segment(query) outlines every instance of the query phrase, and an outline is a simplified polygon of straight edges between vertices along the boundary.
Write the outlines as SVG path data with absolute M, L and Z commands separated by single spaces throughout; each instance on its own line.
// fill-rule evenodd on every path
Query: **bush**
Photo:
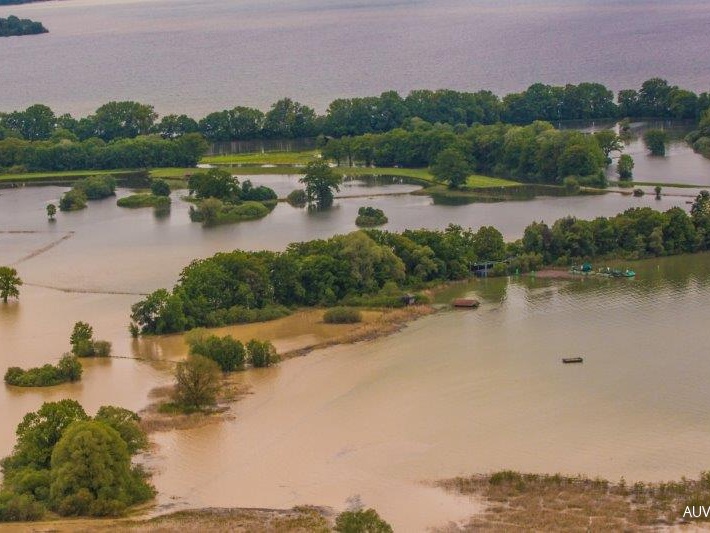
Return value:
M 262 202 L 250 201 L 235 205 L 223 202 L 215 198 L 209 198 L 198 203 L 197 207 L 191 207 L 190 212 L 190 217 L 193 222 L 201 222 L 206 226 L 238 222 L 262 218 L 269 214 L 276 204 L 275 201 Z
M 63 516 L 87 515 L 92 516 L 119 516 L 128 506 L 151 499 L 154 492 L 145 480 L 145 476 L 142 471 L 131 467 L 131 456 L 126 443 L 121 437 L 120 433 L 104 422 L 93 420 L 72 423 L 66 430 L 52 451 L 51 466 L 50 507 Z
M 338 324 L 357 323 L 362 321 L 362 314 L 360 310 L 347 307 L 334 307 L 326 311 L 323 316 L 324 323 Z
M 72 189 L 61 196 L 59 203 L 59 209 L 64 212 L 80 210 L 86 208 L 87 196 L 82 190 Z
M 580 189 L 579 181 L 573 176 L 569 176 L 564 178 L 563 183 L 564 188 L 567 193 L 572 195 L 578 193 Z
M 2 492 L 0 495 L 0 522 L 9 522 L 32 521 L 41 519 L 44 515 L 44 507 L 31 496 L 24 494 L 19 495 L 9 492 Z
M 80 380 L 82 373 L 82 367 L 76 356 L 67 354 L 63 356 L 57 366 L 46 364 L 41 367 L 31 368 L 27 370 L 17 367 L 9 367 L 4 377 L 5 382 L 9 385 L 24 387 L 39 387 L 52 386 L 67 382 L 74 382 Z
M 167 196 L 159 196 L 152 194 L 142 193 L 128 196 L 117 200 L 117 204 L 119 207 L 130 208 L 138 208 L 147 207 L 164 208 L 170 206 L 172 200 Z
M 651 155 L 658 156 L 664 156 L 666 151 L 666 144 L 668 140 L 668 135 L 664 130 L 658 129 L 651 129 L 646 132 L 643 137 L 644 142 Z
M 287 202 L 294 207 L 305 207 L 307 203 L 307 196 L 306 192 L 302 189 L 297 189 L 288 194 L 286 198 Z
M 253 186 L 250 180 L 245 180 L 242 184 L 239 196 L 242 201 L 254 201 L 263 202 L 273 200 L 277 200 L 277 195 L 271 188 L 264 186 L 253 187 Z
M 393 529 L 387 522 L 382 519 L 374 509 L 346 511 L 337 516 L 334 530 L 341 533 L 392 533 Z
M 201 329 L 191 331 L 187 337 L 187 341 L 189 346 L 190 354 L 202 356 L 215 361 L 219 366 L 223 372 L 230 372 L 243 369 L 246 358 L 246 352 L 243 344 L 239 341 L 230 336 L 219 337 L 214 335 L 207 335 L 206 330 Z
M 73 189 L 82 191 L 89 200 L 96 200 L 106 198 L 115 195 L 116 181 L 114 177 L 110 176 L 93 176 L 79 180 L 75 184 Z
M 162 179 L 153 179 L 151 183 L 151 192 L 153 196 L 160 197 L 169 197 L 171 193 L 171 190 L 168 182 Z
M 107 341 L 102 340 L 93 341 L 93 355 L 97 357 L 106 357 L 110 356 L 112 347 L 111 343 Z
M 202 409 L 215 405 L 220 386 L 221 372 L 219 365 L 215 361 L 199 355 L 190 355 L 187 360 L 177 364 L 175 376 L 176 382 L 174 397 L 175 403 L 183 410 L 188 412 Z
M 370 207 L 360 207 L 358 211 L 358 215 L 355 222 L 357 226 L 371 227 L 385 224 L 389 221 L 381 209 Z
M 228 309 L 218 309 L 207 314 L 205 322 L 208 327 L 216 327 L 234 324 L 260 322 L 273 320 L 287 316 L 291 313 L 289 309 L 284 306 L 278 305 L 267 305 L 262 308 L 248 308 L 241 306 L 234 306 Z
M 268 341 L 260 341 L 253 339 L 247 343 L 246 347 L 251 363 L 254 367 L 267 367 L 277 362 L 279 358 L 272 343 Z

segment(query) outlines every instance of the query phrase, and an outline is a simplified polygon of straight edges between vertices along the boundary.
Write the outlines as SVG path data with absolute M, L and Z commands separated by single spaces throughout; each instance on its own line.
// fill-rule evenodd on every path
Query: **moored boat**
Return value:
M 583 363 L 583 358 L 581 357 L 573 357 L 569 358 L 562 358 L 562 362 L 566 364 L 575 363 Z

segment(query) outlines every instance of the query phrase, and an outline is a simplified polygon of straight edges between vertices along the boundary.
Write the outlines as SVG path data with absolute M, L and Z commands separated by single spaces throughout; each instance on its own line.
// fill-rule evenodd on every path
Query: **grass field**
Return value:
M 202 163 L 222 165 L 239 164 L 255 165 L 262 164 L 287 165 L 304 165 L 316 159 L 320 151 L 314 150 L 308 150 L 306 151 L 280 152 L 280 151 L 256 153 L 232 154 L 212 156 L 207 156 L 202 159 Z
M 55 181 L 71 181 L 90 176 L 103 175 L 115 175 L 120 177 L 123 174 L 136 172 L 135 170 L 125 169 L 119 169 L 117 170 L 90 170 L 68 171 L 43 172 L 12 174 L 0 174 L 0 183 L 5 182 L 32 182 Z M 150 176 L 155 178 L 178 179 L 183 178 L 187 175 L 194 173 L 199 169 L 193 168 L 157 168 L 150 170 Z

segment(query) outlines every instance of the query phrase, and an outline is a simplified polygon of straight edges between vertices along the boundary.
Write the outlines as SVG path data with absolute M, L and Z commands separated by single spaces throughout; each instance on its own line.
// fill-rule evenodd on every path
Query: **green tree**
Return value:
M 314 110 L 288 98 L 284 98 L 274 103 L 270 111 L 265 114 L 263 126 L 263 132 L 266 137 L 275 138 L 298 138 L 315 136 L 318 132 L 317 118 Z
M 132 455 L 148 447 L 148 440 L 145 434 L 139 425 L 140 418 L 136 413 L 124 408 L 112 406 L 101 406 L 93 420 L 102 422 L 109 426 L 118 432 L 126 444 L 129 452 Z
M 479 260 L 494 261 L 505 259 L 505 243 L 502 234 L 494 226 L 481 226 L 474 236 L 474 248 L 476 256 Z
M 131 319 L 139 327 L 142 333 L 171 333 L 185 330 L 186 320 L 183 308 L 183 303 L 179 295 L 170 293 L 164 289 L 158 289 L 131 307 Z
M 630 181 L 633 176 L 634 161 L 632 156 L 623 153 L 620 157 L 617 163 L 617 174 L 619 175 L 619 179 L 623 181 Z
M 6 304 L 9 297 L 19 298 L 19 288 L 23 283 L 15 269 L 10 267 L 2 266 L 0 269 L 0 297 Z
M 470 168 L 466 159 L 459 150 L 452 148 L 447 148 L 439 153 L 430 169 L 432 174 L 438 181 L 447 182 L 450 188 L 458 188 L 466 182 L 466 178 L 470 173 Z
M 602 150 L 606 158 L 609 159 L 611 152 L 618 152 L 623 150 L 623 144 L 617 134 L 612 130 L 602 130 L 594 133 L 594 137 Z
M 643 137 L 644 142 L 647 148 L 653 156 L 664 156 L 666 151 L 666 144 L 668 139 L 668 135 L 664 130 L 658 129 L 651 129 L 646 131 Z
M 341 512 L 336 518 L 334 530 L 340 533 L 392 533 L 393 529 L 387 522 L 382 519 L 374 509 L 363 510 L 358 510 Z
M 75 323 L 70 338 L 70 343 L 72 347 L 72 351 L 75 355 L 84 356 L 88 356 L 92 355 L 93 349 L 93 328 L 87 323 L 79 321 Z
M 131 467 L 131 457 L 126 443 L 115 429 L 100 421 L 77 421 L 69 426 L 55 446 L 51 456 L 51 470 L 50 503 L 52 509 L 63 516 L 116 516 L 122 514 L 128 506 L 150 499 L 154 493 L 153 489 L 147 484 L 141 471 Z
M 52 451 L 68 426 L 75 421 L 88 420 L 88 417 L 80 404 L 74 400 L 66 399 L 55 402 L 45 402 L 38 411 L 26 414 L 16 429 L 17 441 L 12 455 L 2 460 L 3 473 L 7 476 L 12 470 L 24 467 L 30 467 L 38 469 L 49 468 Z
M 214 361 L 200 355 L 190 355 L 188 359 L 177 364 L 175 376 L 176 380 L 175 393 L 175 401 L 178 405 L 187 410 L 198 410 L 215 405 L 220 386 L 221 372 L 219 365 Z
M 76 189 L 72 189 L 61 196 L 59 203 L 59 209 L 62 211 L 77 211 L 86 208 L 87 196 L 82 190 Z
M 88 118 L 91 125 L 91 136 L 99 137 L 105 141 L 122 138 L 133 138 L 139 135 L 144 135 L 150 132 L 157 117 L 152 106 L 132 101 L 112 101 L 99 107 L 93 116 Z
M 54 220 L 57 210 L 56 204 L 51 203 L 46 206 L 46 209 L 47 215 L 50 220 Z
M 654 187 L 654 189 L 656 200 L 660 200 L 661 198 L 662 187 L 657 185 L 657 186 Z
M 305 190 L 309 205 L 315 206 L 319 209 L 330 207 L 333 204 L 334 192 L 339 192 L 342 181 L 342 177 L 338 175 L 331 169 L 326 160 L 322 160 L 312 161 L 307 164 L 305 170 L 305 175 L 299 181 L 305 185 Z
M 15 111 L 7 116 L 5 123 L 8 127 L 18 132 L 25 139 L 32 141 L 49 139 L 55 129 L 57 120 L 54 113 L 49 107 L 40 104 L 36 104 L 29 107 L 24 111 Z
M 272 343 L 268 341 L 261 341 L 253 339 L 247 343 L 246 347 L 251 363 L 254 367 L 267 367 L 277 362 L 279 358 Z
M 246 352 L 243 344 L 239 341 L 228 335 L 223 337 L 219 337 L 214 335 L 207 335 L 205 330 L 194 330 L 188 335 L 187 340 L 190 350 L 190 355 L 199 355 L 215 361 L 223 372 L 230 372 L 243 369 L 246 358 Z
M 151 182 L 151 193 L 156 196 L 161 196 L 166 197 L 170 196 L 171 190 L 169 185 L 166 180 L 158 179 L 153 179 Z
M 240 189 L 238 180 L 227 170 L 215 168 L 207 171 L 208 172 L 195 173 L 188 178 L 188 184 L 189 194 L 201 199 L 212 198 L 216 198 L 222 201 L 236 201 L 239 197 Z

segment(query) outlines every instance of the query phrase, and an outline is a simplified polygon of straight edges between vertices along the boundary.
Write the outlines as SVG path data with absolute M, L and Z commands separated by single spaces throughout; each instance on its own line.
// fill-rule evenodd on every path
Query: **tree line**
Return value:
M 684 253 L 710 249 L 710 193 L 703 191 L 695 200 L 690 215 L 677 206 L 663 213 L 650 208 L 633 208 L 613 217 L 599 217 L 590 221 L 566 217 L 549 226 L 542 222 L 534 222 L 526 228 L 522 239 L 505 244 L 501 233 L 494 227 L 482 227 L 476 231 L 451 224 L 446 230 L 409 230 L 399 233 L 376 230 L 359 231 L 322 240 L 294 243 L 282 252 L 249 252 L 237 250 L 194 261 L 184 269 L 172 291 L 160 289 L 132 307 L 133 330 L 145 333 L 166 333 L 229 323 L 231 316 L 277 308 L 301 306 L 368 305 L 402 305 L 402 295 L 432 282 L 466 279 L 477 261 L 500 261 L 493 274 L 534 270 L 546 265 L 564 265 L 594 257 L 622 257 L 632 259 Z
M 150 135 L 131 138 L 120 138 L 108 142 L 96 137 L 81 141 L 71 137 L 63 137 L 61 131 L 59 135 L 47 140 L 27 140 L 14 137 L 7 137 L 0 141 L 0 168 L 7 168 L 10 172 L 41 171 L 102 170 L 129 168 L 175 167 L 194 167 L 206 152 L 209 146 L 200 134 L 189 134 L 173 139 L 164 139 L 159 136 Z
M 537 83 L 522 92 L 508 94 L 501 98 L 490 91 L 463 92 L 446 89 L 436 90 L 413 90 L 405 97 L 392 90 L 376 96 L 332 100 L 324 115 L 318 115 L 313 108 L 288 98 L 275 102 L 267 112 L 244 106 L 213 112 L 198 120 L 183 114 L 169 114 L 160 118 L 152 106 L 131 101 L 110 102 L 101 106 L 91 115 L 77 119 L 68 114 L 57 116 L 48 106 L 36 104 L 23 111 L 0 113 L 0 138 L 17 137 L 28 140 L 47 140 L 58 137 L 81 141 L 97 138 L 105 142 L 151 134 L 171 139 L 190 133 L 200 133 L 209 141 L 221 141 L 284 138 L 306 138 L 321 135 L 336 137 L 380 133 L 407 126 L 412 120 L 419 119 L 434 124 L 464 125 L 506 123 L 527 124 L 537 120 L 553 121 L 630 117 L 698 119 L 703 111 L 710 108 L 710 94 L 706 92 L 699 94 L 671 85 L 665 79 L 653 78 L 644 82 L 639 89 L 625 89 L 616 94 L 600 83 L 585 83 L 556 86 Z
M 467 176 L 473 173 L 510 178 L 525 182 L 561 184 L 568 175 L 582 177 L 580 183 L 605 187 L 606 179 L 603 172 L 611 152 L 621 150 L 622 145 L 614 132 L 607 130 L 590 136 L 575 130 L 557 130 L 548 122 L 537 121 L 525 126 L 502 124 L 453 127 L 447 125 L 416 122 L 411 130 L 399 128 L 385 133 L 330 139 L 322 146 L 323 156 L 341 163 L 372 165 L 383 167 L 431 167 L 436 178 L 450 181 L 453 186 L 461 185 Z

